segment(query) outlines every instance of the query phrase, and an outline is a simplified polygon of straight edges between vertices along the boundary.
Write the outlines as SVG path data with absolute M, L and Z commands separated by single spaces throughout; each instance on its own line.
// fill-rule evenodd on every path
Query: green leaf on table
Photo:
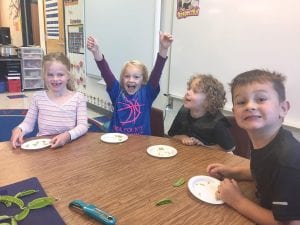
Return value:
M 169 198 L 164 198 L 156 202 L 157 207 L 158 206 L 172 203 L 172 200 Z
M 182 176 L 180 179 L 176 180 L 173 184 L 174 187 L 177 187 L 182 186 L 185 182 L 185 180 Z

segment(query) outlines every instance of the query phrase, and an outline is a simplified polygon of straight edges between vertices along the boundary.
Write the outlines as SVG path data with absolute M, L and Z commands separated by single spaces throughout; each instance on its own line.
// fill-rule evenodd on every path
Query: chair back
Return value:
M 234 139 L 236 146 L 235 150 L 232 152 L 236 155 L 244 157 L 249 159 L 250 158 L 251 150 L 251 142 L 247 133 L 244 129 L 240 128 L 236 122 L 235 118 L 232 116 L 226 116 L 226 117 L 230 123 L 231 124 L 230 131 Z
M 157 136 L 161 137 L 165 136 L 164 131 L 164 121 L 163 110 L 156 108 L 152 107 L 151 112 L 151 119 L 150 123 L 152 132 L 152 136 Z
M 88 118 L 88 123 L 89 129 L 88 127 L 88 132 L 98 132 L 105 133 L 109 132 L 109 128 L 111 120 L 111 118 L 104 115 L 103 115 L 101 116 L 100 116 L 92 118 Z
M 26 109 L 2 109 L 4 110 L 0 110 L 0 122 L 1 126 L 0 131 L 0 142 L 5 141 L 9 141 L 11 137 L 12 131 L 13 129 L 23 121 L 28 110 Z M 32 132 L 25 135 L 24 138 L 26 138 L 35 137 L 38 132 L 38 127 L 37 123 L 36 123 Z

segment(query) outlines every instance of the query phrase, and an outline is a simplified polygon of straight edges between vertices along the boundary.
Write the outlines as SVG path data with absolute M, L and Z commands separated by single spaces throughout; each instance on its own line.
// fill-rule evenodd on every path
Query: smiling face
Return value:
M 132 95 L 136 93 L 141 87 L 143 83 L 143 74 L 142 70 L 138 67 L 134 65 L 129 65 L 131 64 L 127 65 L 121 77 L 122 81 L 122 85 L 125 91 L 130 95 Z
M 60 94 L 64 93 L 67 89 L 67 85 L 68 81 L 70 78 L 69 71 L 68 71 L 66 66 L 60 62 L 58 61 L 50 61 L 45 64 L 44 70 L 45 72 L 45 82 L 48 89 L 48 90 L 58 94 Z
M 244 85 L 236 86 L 233 91 L 233 112 L 237 122 L 239 126 L 248 131 L 249 133 L 254 132 L 259 132 L 260 134 L 273 135 L 274 132 L 279 129 L 287 112 L 289 108 L 289 105 L 287 101 L 279 101 L 279 97 L 273 86 L 271 82 L 254 82 Z

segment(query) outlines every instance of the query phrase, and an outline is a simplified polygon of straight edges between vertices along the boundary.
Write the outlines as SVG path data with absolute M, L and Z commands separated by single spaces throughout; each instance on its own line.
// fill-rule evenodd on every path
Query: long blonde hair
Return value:
M 69 75 L 69 79 L 67 83 L 67 89 L 71 91 L 75 91 L 76 90 L 75 85 L 75 79 L 74 75 L 70 72 L 71 68 L 71 64 L 70 61 L 66 55 L 60 52 L 52 52 L 54 53 L 49 53 L 44 56 L 43 59 L 43 73 L 45 77 L 45 67 L 47 63 L 56 61 L 61 63 L 66 66 Z

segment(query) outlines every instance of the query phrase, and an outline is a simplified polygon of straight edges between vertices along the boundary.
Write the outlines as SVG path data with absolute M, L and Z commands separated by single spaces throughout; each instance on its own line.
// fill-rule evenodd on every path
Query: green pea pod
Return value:
M 9 223 L 0 223 L 0 225 L 12 225 Z
M 5 215 L 1 215 L 0 217 L 0 221 L 7 220 L 5 219 L 10 219 L 12 217 Z
M 25 207 L 20 213 L 15 215 L 14 218 L 16 221 L 20 221 L 27 217 L 29 213 L 30 209 L 27 207 Z
M 9 207 L 13 204 L 10 202 L 2 200 L 4 201 L 1 201 L 0 199 L 0 203 L 1 202 L 7 207 Z
M 3 202 L 6 206 L 8 202 L 9 203 L 13 203 L 17 205 L 22 209 L 24 206 L 24 202 L 20 199 L 13 196 L 6 195 L 2 195 L 1 197 L 0 195 L 0 202 Z
M 166 198 L 162 199 L 157 202 L 156 203 L 157 207 L 158 206 L 166 204 L 172 203 L 172 200 L 169 198 Z
M 21 197 L 30 195 L 35 193 L 39 191 L 37 190 L 32 189 L 24 191 L 23 191 L 16 194 L 15 197 L 20 198 Z
M 185 183 L 185 179 L 182 177 L 181 178 L 174 182 L 173 185 L 175 187 L 177 187 L 181 186 Z
M 11 225 L 18 225 L 17 220 L 13 218 L 11 218 Z
M 45 207 L 49 205 L 52 205 L 55 201 L 56 200 L 52 197 L 42 197 L 40 198 L 34 199 L 34 200 L 28 203 L 28 208 L 31 209 L 37 209 Z

